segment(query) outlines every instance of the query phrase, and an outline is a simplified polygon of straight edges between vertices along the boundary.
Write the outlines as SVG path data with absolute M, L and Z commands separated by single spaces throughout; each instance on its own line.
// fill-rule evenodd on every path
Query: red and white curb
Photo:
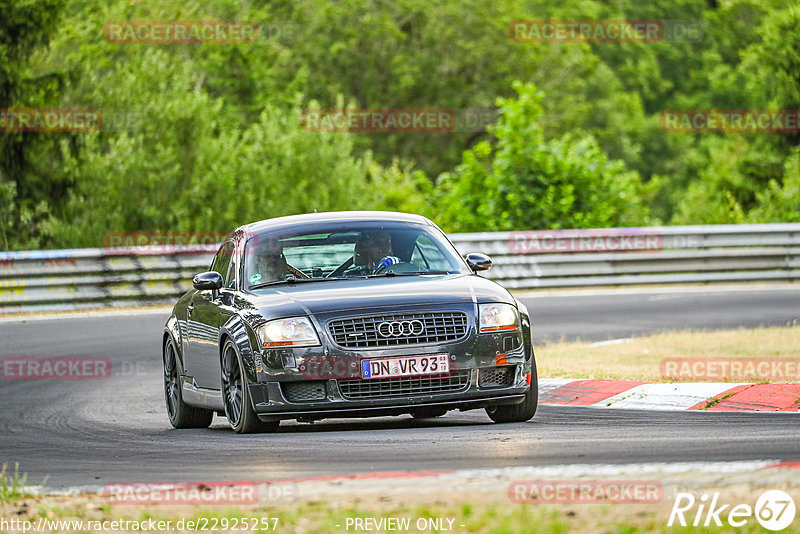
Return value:
M 707 383 L 653 383 L 616 380 L 548 379 L 539 379 L 539 403 L 546 405 L 559 405 L 652 410 L 688 410 L 766 412 L 800 412 L 800 384 Z

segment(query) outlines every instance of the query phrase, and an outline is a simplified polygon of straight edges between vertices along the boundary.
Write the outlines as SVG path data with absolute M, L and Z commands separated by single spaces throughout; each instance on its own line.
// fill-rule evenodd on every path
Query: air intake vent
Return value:
M 364 399 L 426 394 L 454 393 L 466 390 L 469 386 L 470 370 L 460 370 L 446 377 L 406 379 L 400 378 L 339 381 L 339 387 L 343 397 L 347 399 Z
M 324 381 L 307 381 L 303 382 L 290 382 L 282 384 L 284 395 L 288 401 L 295 403 L 312 402 L 326 399 L 326 390 Z
M 479 388 L 484 389 L 510 387 L 514 385 L 515 373 L 515 366 L 499 366 L 497 367 L 487 367 L 479 369 Z

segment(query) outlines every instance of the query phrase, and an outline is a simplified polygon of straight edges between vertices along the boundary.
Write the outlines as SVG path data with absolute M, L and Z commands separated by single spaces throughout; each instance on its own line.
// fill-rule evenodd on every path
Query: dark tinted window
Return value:
M 235 289 L 236 285 L 236 260 L 231 260 L 227 274 L 224 278 L 225 286 L 226 288 Z
M 344 277 L 363 276 L 390 269 L 398 273 L 417 274 L 436 274 L 469 273 L 458 253 L 437 228 L 428 225 L 382 221 L 354 221 L 292 227 L 260 232 L 248 241 L 245 253 L 245 282 L 251 285 L 293 277 L 300 278 Z M 379 266 L 382 260 L 389 265 Z
M 228 274 L 229 266 L 230 266 L 233 254 L 234 246 L 232 242 L 226 242 L 217 253 L 212 263 L 211 270 L 220 274 L 225 279 Z

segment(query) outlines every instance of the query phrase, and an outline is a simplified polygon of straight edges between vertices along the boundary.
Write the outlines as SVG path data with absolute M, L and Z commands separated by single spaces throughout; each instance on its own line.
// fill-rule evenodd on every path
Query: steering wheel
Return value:
M 419 271 L 419 268 L 415 265 L 409 262 L 403 261 L 396 257 L 392 256 L 386 256 L 380 260 L 373 270 L 373 274 L 378 274 L 389 271 L 401 273 L 406 272 L 414 272 Z
M 353 265 L 354 258 L 351 257 L 344 262 L 335 269 L 329 274 L 325 278 L 332 278 L 337 277 L 343 274 L 349 267 Z

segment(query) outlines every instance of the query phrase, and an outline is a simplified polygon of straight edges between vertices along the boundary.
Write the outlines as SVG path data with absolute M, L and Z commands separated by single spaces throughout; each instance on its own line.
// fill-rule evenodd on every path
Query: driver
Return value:
M 373 273 L 380 268 L 384 268 L 399 262 L 398 258 L 391 256 L 392 252 L 392 245 L 391 236 L 388 232 L 380 231 L 373 232 L 365 232 L 355 245 L 353 262 L 355 266 L 359 267 L 366 272 Z

